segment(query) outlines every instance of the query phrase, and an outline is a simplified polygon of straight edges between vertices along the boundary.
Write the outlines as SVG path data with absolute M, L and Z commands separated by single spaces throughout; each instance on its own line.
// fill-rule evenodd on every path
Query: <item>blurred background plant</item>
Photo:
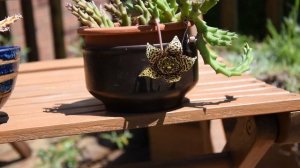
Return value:
M 67 46 L 67 49 L 70 54 L 71 55 L 77 57 L 81 57 L 83 52 L 82 45 L 83 47 L 84 42 L 82 38 L 78 38 L 78 40 L 74 41 Z
M 118 133 L 115 131 L 114 131 L 110 133 L 104 133 L 100 134 L 100 137 L 104 139 L 108 140 L 112 143 L 116 144 L 119 149 L 122 149 L 129 144 L 129 138 L 130 140 L 133 136 L 132 133 L 131 133 L 127 130 L 123 131 L 125 132 Z
M 39 158 L 39 162 L 36 165 L 37 168 L 64 168 L 87 167 L 91 161 L 87 161 L 85 154 L 84 154 L 87 149 L 84 148 L 87 146 L 82 145 L 85 138 L 85 135 L 81 136 L 74 136 L 62 138 L 58 138 L 56 141 L 52 142 L 50 146 L 44 149 L 40 149 L 37 153 L 37 157 Z M 112 148 L 112 150 L 118 150 L 123 151 L 125 147 L 129 146 L 129 141 L 133 138 L 133 134 L 127 130 L 123 131 L 115 131 L 103 133 L 98 133 L 94 135 L 87 135 L 97 139 L 101 142 L 103 142 L 103 145 Z M 87 145 L 91 145 L 90 143 Z
M 11 40 L 7 39 L 4 35 L 0 34 L 0 44 L 1 46 L 10 45 L 12 44 Z
M 37 164 L 37 167 L 42 168 L 63 168 L 61 167 L 68 168 L 73 168 L 78 166 L 78 160 L 80 156 L 80 150 L 76 145 L 79 139 L 79 137 L 75 137 L 70 138 L 64 138 L 52 144 L 49 148 L 45 149 L 40 149 L 37 154 L 41 162 Z
M 17 20 L 22 19 L 22 15 L 18 14 L 16 15 L 10 16 L 3 19 L 3 21 L 1 17 L 0 20 L 0 33 L 1 31 L 0 38 L 0 46 L 9 46 L 13 45 L 13 41 L 9 36 L 8 32 L 10 31 L 10 25 L 16 22 Z M 25 59 L 29 50 L 28 48 L 22 48 L 21 53 L 21 62 L 25 62 Z
M 251 73 L 260 79 L 272 84 L 286 89 L 293 92 L 300 92 L 300 25 L 298 24 L 300 0 L 296 0 L 288 16 L 284 18 L 279 31 L 278 31 L 269 19 L 267 22 L 267 29 L 269 34 L 261 42 L 255 41 L 255 39 L 250 36 L 240 35 L 240 38 L 234 42 L 232 46 L 225 52 L 225 56 L 228 60 L 234 64 L 239 61 L 236 56 L 239 52 L 239 49 L 243 43 L 241 42 L 247 41 L 253 49 L 254 59 L 251 70 Z
M 13 39 L 7 38 L 5 35 L 1 34 L 0 35 L 0 46 L 8 46 L 13 45 Z M 27 53 L 31 50 L 28 48 L 23 47 L 21 50 L 21 58 L 20 56 L 21 60 L 20 59 L 21 63 L 26 62 Z

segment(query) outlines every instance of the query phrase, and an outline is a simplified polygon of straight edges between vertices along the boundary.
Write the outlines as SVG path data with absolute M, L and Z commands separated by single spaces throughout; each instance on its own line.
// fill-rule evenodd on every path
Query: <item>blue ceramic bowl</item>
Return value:
M 9 97 L 14 87 L 18 71 L 18 67 L 20 58 L 19 55 L 20 47 L 14 46 L 0 46 L 0 108 L 3 106 Z

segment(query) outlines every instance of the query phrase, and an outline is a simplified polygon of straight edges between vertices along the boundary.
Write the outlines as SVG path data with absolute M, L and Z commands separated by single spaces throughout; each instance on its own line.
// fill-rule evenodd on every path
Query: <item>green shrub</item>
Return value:
M 298 21 L 298 17 L 300 4 L 300 0 L 296 0 L 294 5 L 288 17 L 284 18 L 281 27 L 280 31 L 276 30 L 275 26 L 269 20 L 267 23 L 267 28 L 269 35 L 260 43 L 254 43 L 253 38 L 245 36 L 241 36 L 239 40 L 247 40 L 253 48 L 254 61 L 252 65 L 251 71 L 256 77 L 278 86 L 294 92 L 300 92 L 300 26 L 297 21 Z M 231 53 L 229 59 L 233 64 L 237 60 L 232 55 L 236 55 L 238 47 L 241 45 L 241 41 L 236 41 L 230 49 L 229 52 Z
M 46 149 L 42 149 L 38 151 L 38 156 L 40 159 L 41 163 L 37 165 L 37 167 L 42 168 L 63 168 L 61 167 L 69 168 L 73 168 L 77 167 L 78 163 L 78 160 L 77 160 L 80 155 L 80 151 L 76 145 L 78 140 L 78 138 L 71 137 L 69 138 L 65 138 L 57 142 Z

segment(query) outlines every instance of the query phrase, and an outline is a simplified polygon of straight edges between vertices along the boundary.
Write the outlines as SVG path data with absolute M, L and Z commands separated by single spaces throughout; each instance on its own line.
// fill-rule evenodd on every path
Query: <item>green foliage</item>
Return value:
M 268 82 L 284 88 L 290 91 L 296 92 L 300 92 L 300 26 L 297 22 L 298 18 L 300 4 L 300 0 L 296 0 L 294 5 L 288 17 L 284 18 L 283 22 L 282 22 L 280 31 L 276 30 L 275 26 L 268 20 L 267 27 L 269 34 L 262 42 L 255 45 L 252 45 L 255 49 L 253 53 L 255 58 L 252 69 L 251 67 L 252 72 L 255 76 Z M 230 50 L 236 52 L 236 49 L 240 47 L 240 43 L 234 43 Z M 251 38 L 243 37 L 244 38 L 251 42 Z M 235 60 L 233 56 L 230 60 Z
M 1 46 L 10 45 L 12 44 L 11 41 L 6 38 L 2 35 L 0 33 L 0 44 Z
M 92 0 L 92 2 L 88 2 L 84 0 L 73 0 L 73 2 L 77 5 L 73 5 L 69 3 L 66 6 L 66 7 L 73 15 L 77 17 L 80 22 L 84 25 L 91 27 L 113 27 L 113 23 L 102 8 L 98 8 Z
M 78 138 L 67 138 L 63 139 L 49 147 L 48 149 L 42 149 L 38 151 L 38 157 L 40 158 L 41 162 L 37 167 L 42 168 L 63 168 L 61 167 L 69 168 L 73 168 L 77 167 L 78 164 L 77 159 L 79 155 L 79 150 L 76 145 Z
M 74 168 L 82 166 L 83 156 L 82 158 L 81 151 L 84 148 L 80 148 L 79 149 L 78 144 L 81 140 L 82 136 L 74 136 L 70 137 L 67 137 L 59 140 L 55 142 L 45 149 L 40 149 L 37 154 L 39 161 L 37 165 L 35 166 L 38 168 Z M 116 144 L 119 149 L 122 149 L 129 144 L 129 138 L 130 140 L 133 136 L 127 129 L 126 131 L 118 133 L 114 131 L 115 132 L 105 133 L 100 133 L 99 136 L 104 139 Z
M 82 38 L 77 39 L 79 40 L 74 41 L 69 45 L 67 47 L 67 51 L 73 56 L 77 57 L 81 57 L 82 55 L 83 50 L 82 47 L 84 44 L 84 42 Z
M 0 32 L 5 32 L 9 31 L 11 25 L 18 20 L 22 18 L 22 16 L 20 15 L 13 15 L 15 16 L 8 17 L 2 20 L 0 20 Z M 8 39 L 4 36 L 0 34 L 0 45 L 10 45 L 12 44 L 11 40 Z
M 232 76 L 238 76 L 249 69 L 249 65 L 250 65 L 253 59 L 252 55 L 250 53 L 252 50 L 246 42 L 243 47 L 242 62 L 238 65 L 233 67 L 229 67 L 222 63 L 217 60 L 217 56 L 214 52 L 210 50 L 209 46 L 227 46 L 231 45 L 233 40 L 237 38 L 237 35 L 234 33 L 226 31 L 216 28 L 208 26 L 203 20 L 198 17 L 201 15 L 201 4 L 185 4 L 191 6 L 187 8 L 190 10 L 188 18 L 193 21 L 196 27 L 198 32 L 197 39 L 197 48 L 200 52 L 200 53 L 203 58 L 205 64 L 209 64 L 217 73 L 221 73 L 229 77 Z
M 253 47 L 254 50 L 256 50 L 256 43 L 254 37 L 250 36 L 242 35 L 239 34 L 237 39 L 236 37 L 236 39 L 232 41 L 232 45 L 227 46 L 226 51 L 232 52 L 234 53 L 241 54 L 241 49 L 245 43 L 247 43 L 252 47 Z
M 271 22 L 272 21 L 268 21 L 267 26 L 267 28 L 270 34 L 265 40 L 265 45 L 263 46 L 266 51 L 270 51 L 270 54 L 267 56 L 271 58 L 276 62 L 281 64 L 290 65 L 294 66 L 295 64 L 299 65 L 300 63 L 300 53 L 299 55 L 300 48 L 299 50 L 300 44 L 300 27 L 297 22 L 298 21 L 299 5 L 300 0 L 295 0 L 295 4 L 288 17 L 283 19 L 284 20 L 281 26 L 281 30 L 279 33 L 274 26 Z
M 177 22 L 182 21 L 189 19 L 191 12 L 191 8 L 196 8 L 198 16 L 207 12 L 214 6 L 218 3 L 218 0 L 177 0 L 126 0 L 125 3 L 120 0 L 113 0 L 109 3 L 104 4 L 105 11 L 102 7 L 98 8 L 93 1 L 77 0 L 71 0 L 74 2 L 66 4 L 66 8 L 71 11 L 72 14 L 77 17 L 82 24 L 91 27 L 113 27 L 111 20 L 106 13 L 107 12 L 111 14 L 115 21 L 119 23 L 118 25 L 124 26 L 137 25 L 147 25 L 151 23 L 155 19 L 159 19 L 161 23 Z M 105 22 L 110 22 L 106 25 Z
M 243 48 L 242 61 L 240 64 L 234 67 L 228 67 L 217 60 L 217 56 L 209 48 L 209 46 L 227 46 L 231 45 L 233 40 L 237 38 L 237 34 L 208 26 L 201 18 L 200 16 L 206 13 L 214 6 L 218 3 L 218 0 L 146 0 L 129 0 L 124 4 L 119 0 L 112 0 L 112 3 L 104 5 L 107 12 L 111 14 L 121 26 L 141 25 L 158 24 L 158 22 L 162 23 L 177 22 L 190 21 L 195 24 L 198 32 L 197 39 L 197 48 L 200 52 L 205 64 L 209 64 L 217 73 L 221 73 L 227 76 L 237 76 L 248 70 L 253 58 L 250 53 L 251 49 L 248 44 L 244 44 Z M 82 24 L 91 27 L 113 27 L 112 24 L 104 24 L 103 18 L 110 21 L 105 12 L 101 7 L 97 9 L 93 1 L 88 2 L 84 0 L 73 0 L 73 4 L 67 4 L 66 6 L 79 20 Z M 161 40 L 160 31 L 159 33 L 159 39 Z
M 10 27 L 12 24 L 20 19 L 22 19 L 22 16 L 20 15 L 13 15 L 15 16 L 8 17 L 3 20 L 0 20 L 0 32 L 6 32 L 10 30 Z M 0 46 L 8 46 L 13 45 L 12 40 L 7 38 L 1 34 L 0 35 Z M 27 48 L 23 48 L 21 51 L 21 62 L 27 62 L 23 59 L 26 58 L 27 54 L 29 51 L 29 49 Z
M 9 39 L 4 36 L 0 34 L 0 46 L 9 46 L 13 45 L 13 40 L 11 39 Z M 23 47 L 20 54 L 21 62 L 23 62 L 21 63 L 26 62 L 26 58 L 28 53 L 30 50 L 31 49 Z
M 263 42 L 261 46 L 260 50 L 257 51 L 258 58 L 256 62 L 257 68 L 267 65 L 268 69 L 267 71 L 266 68 L 253 73 L 260 77 L 269 76 L 276 76 L 273 82 L 277 83 L 282 83 L 283 87 L 291 91 L 296 92 L 300 92 L 300 26 L 297 22 L 298 18 L 300 4 L 300 0 L 296 0 L 294 5 L 288 17 L 284 19 L 281 25 L 281 32 L 277 31 L 274 25 L 268 20 L 267 27 L 270 34 Z M 268 63 L 265 65 L 261 64 L 263 63 Z
M 118 133 L 114 131 L 110 133 L 104 133 L 100 134 L 100 137 L 104 139 L 108 140 L 113 143 L 116 144 L 119 149 L 122 149 L 129 144 L 129 139 L 130 139 L 134 136 L 127 130 L 122 133 Z

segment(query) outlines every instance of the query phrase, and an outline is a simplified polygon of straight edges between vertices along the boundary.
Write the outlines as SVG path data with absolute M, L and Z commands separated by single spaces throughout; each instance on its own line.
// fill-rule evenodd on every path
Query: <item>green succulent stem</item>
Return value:
M 176 13 L 178 9 L 178 5 L 176 1 L 177 0 L 169 0 L 170 7 L 172 8 L 175 13 Z
M 207 26 L 203 20 L 199 18 L 199 14 L 194 13 L 192 14 L 191 15 L 191 19 L 194 23 L 196 26 L 198 32 L 196 46 L 197 44 L 197 49 L 199 50 L 202 57 L 203 57 L 204 63 L 210 65 L 216 72 L 217 73 L 221 73 L 229 77 L 232 76 L 238 76 L 245 72 L 245 71 L 249 70 L 249 66 L 252 61 L 253 57 L 250 53 L 251 49 L 248 44 L 245 44 L 244 51 L 244 53 L 242 57 L 243 58 L 243 62 L 239 65 L 235 67 L 228 67 L 224 64 L 218 61 L 217 60 L 217 55 L 211 51 L 208 47 L 208 45 L 211 41 L 210 36 L 208 36 L 208 33 L 215 32 L 213 33 L 218 33 L 224 36 L 226 36 L 224 38 L 218 39 L 221 41 L 219 45 L 222 45 L 223 40 L 226 37 L 230 40 L 232 40 L 232 33 L 229 33 Z
M 147 25 L 148 23 L 147 19 L 143 16 L 139 16 L 138 18 L 140 26 L 141 25 Z
M 202 3 L 204 4 L 201 4 L 200 11 L 203 13 L 201 14 L 206 14 L 209 10 L 217 4 L 219 0 L 206 0 Z
M 181 20 L 185 20 L 189 17 L 190 13 L 190 9 L 192 8 L 192 3 L 191 1 L 181 0 L 180 1 L 181 5 L 182 5 L 180 14 Z
M 100 15 L 96 12 L 95 13 L 94 6 L 90 4 L 90 3 L 83 0 L 74 0 L 72 1 L 77 2 L 77 6 L 73 6 L 73 8 L 77 10 L 74 10 L 80 12 L 80 16 L 85 16 L 85 19 L 90 20 L 96 21 L 97 23 L 97 25 L 99 25 L 103 24 L 103 20 L 102 22 Z M 90 19 L 87 17 L 91 17 Z
M 119 10 L 119 11 L 121 14 L 121 25 L 124 26 L 130 26 L 131 24 L 131 18 L 128 14 L 126 8 L 120 0 L 114 0 L 114 2 L 117 6 Z
M 103 9 L 98 9 L 96 5 L 92 2 L 88 2 L 83 0 L 73 0 L 74 3 L 76 3 L 76 5 L 73 5 L 68 3 L 66 6 L 67 9 L 71 11 L 71 13 L 77 17 L 82 24 L 91 27 L 112 27 L 114 26 L 112 21 L 108 17 Z
M 231 32 L 208 26 L 204 20 L 200 17 L 217 4 L 219 0 L 147 0 L 133 0 L 125 5 L 119 0 L 112 0 L 112 4 L 107 4 L 103 7 L 118 19 L 122 26 L 129 26 L 133 23 L 144 25 L 150 24 L 150 23 L 158 25 L 159 21 L 161 23 L 183 21 L 190 21 L 194 23 L 198 32 L 196 45 L 202 56 L 205 63 L 210 65 L 217 73 L 221 73 L 227 76 L 237 76 L 248 70 L 253 57 L 250 53 L 251 49 L 248 44 L 245 44 L 244 49 L 244 53 L 242 56 L 242 61 L 240 65 L 232 67 L 228 67 L 217 60 L 217 55 L 209 49 L 209 46 L 227 46 L 231 45 L 233 40 L 237 38 L 237 34 Z M 75 5 L 70 4 L 66 6 L 83 24 L 92 27 L 114 27 L 113 23 L 102 8 L 98 9 L 93 2 L 88 2 L 84 0 L 73 0 Z
M 151 14 L 148 8 L 147 8 L 142 0 L 138 0 L 137 3 L 139 3 L 135 5 L 135 9 L 142 14 L 137 18 L 139 18 L 140 24 L 144 25 L 149 24 L 149 22 L 151 18 Z M 151 8 L 150 6 L 149 8 Z
M 139 0 L 138 3 L 142 9 L 143 10 L 143 14 L 146 19 L 150 19 L 151 15 L 149 11 L 146 7 L 143 1 L 141 0 Z
M 112 4 L 105 4 L 104 6 L 106 10 L 117 17 L 121 17 L 121 12 L 115 8 Z
M 177 21 L 175 15 L 175 11 L 173 12 L 168 3 L 166 0 L 153 0 L 153 2 L 157 7 L 158 9 L 162 11 L 162 17 L 164 14 L 164 16 L 168 22 L 175 22 Z

